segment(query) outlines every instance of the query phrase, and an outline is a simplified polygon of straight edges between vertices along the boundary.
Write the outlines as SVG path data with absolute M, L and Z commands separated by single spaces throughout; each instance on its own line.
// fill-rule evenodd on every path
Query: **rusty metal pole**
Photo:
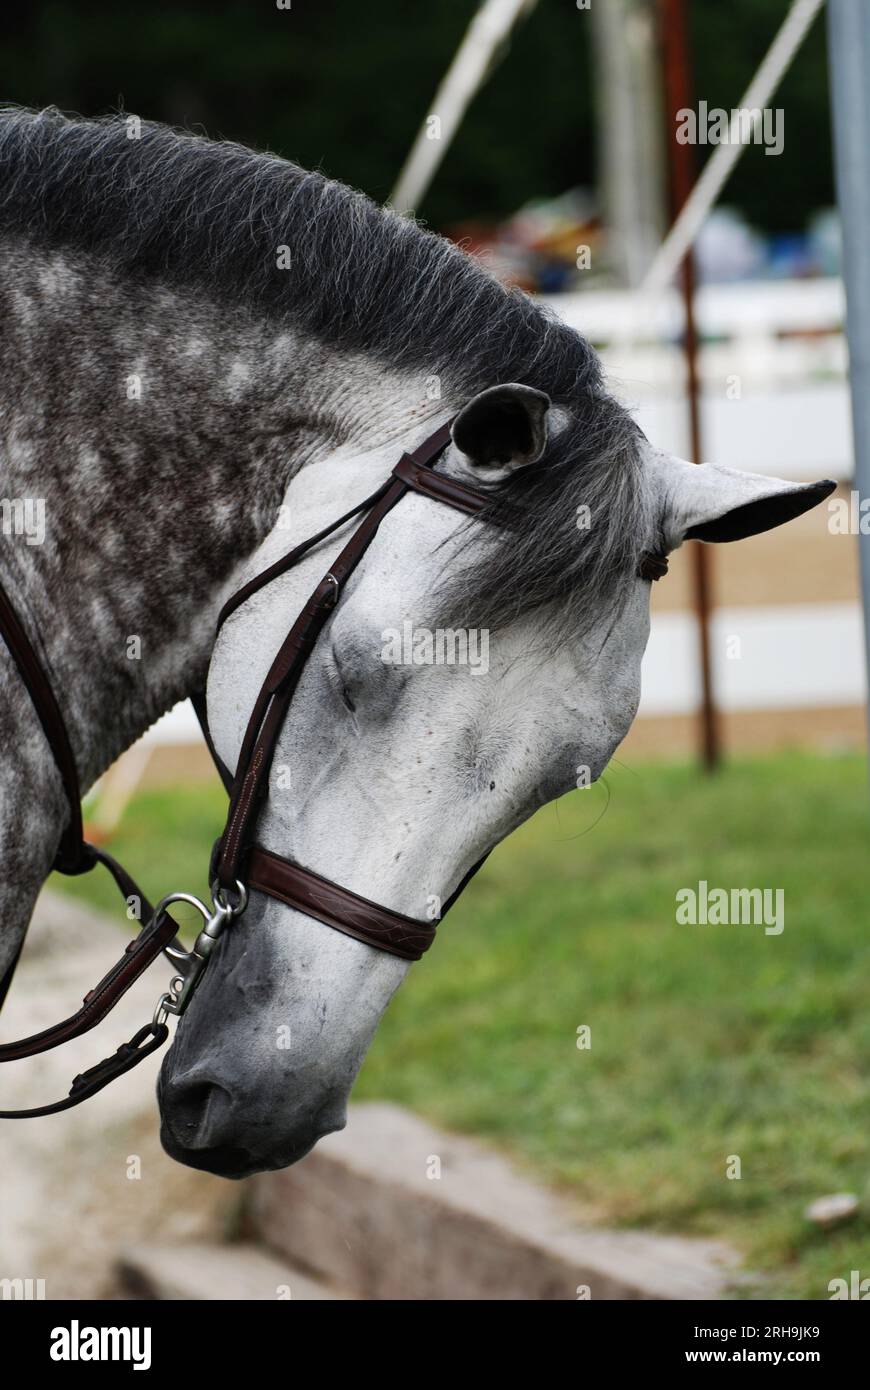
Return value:
M 676 142 L 676 112 L 693 106 L 690 45 L 685 0 L 659 0 L 659 32 L 664 78 L 667 156 L 672 220 L 678 215 L 692 190 L 695 180 L 695 162 L 692 146 Z M 700 542 L 690 542 L 694 603 L 698 628 L 702 682 L 701 725 L 701 756 L 706 770 L 713 771 L 720 759 L 719 723 L 715 703 L 710 646 L 710 615 L 712 604 L 712 584 L 709 549 Z M 693 252 L 691 247 L 681 262 L 680 275 L 684 312 L 684 330 L 683 343 L 692 459 L 699 464 L 703 457 L 700 414 L 700 391 L 697 362 L 698 344 L 694 312 L 695 277 Z

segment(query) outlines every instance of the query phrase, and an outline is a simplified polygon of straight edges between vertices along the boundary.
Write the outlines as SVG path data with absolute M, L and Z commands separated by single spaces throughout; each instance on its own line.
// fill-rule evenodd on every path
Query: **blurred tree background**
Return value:
M 278 9 L 274 0 L 211 4 L 179 0 L 136 7 L 110 0 L 33 0 L 26 6 L 7 5 L 0 19 L 0 100 L 96 115 L 117 108 L 272 150 L 363 189 L 378 200 L 386 199 L 436 89 L 476 8 L 477 0 L 444 0 L 428 5 L 412 0 L 292 0 L 291 9 Z M 590 15 L 570 0 L 543 0 L 516 32 L 504 60 L 473 103 L 420 213 L 435 228 L 465 219 L 503 217 L 531 198 L 554 196 L 575 185 L 594 186 L 596 149 Z M 824 22 L 817 19 L 775 99 L 786 111 L 786 150 L 773 161 L 759 148 L 748 149 L 724 194 L 724 202 L 740 207 L 754 225 L 772 232 L 802 230 L 811 212 L 833 202 Z M 735 106 L 789 7 L 786 0 L 691 0 L 696 94 L 711 105 Z

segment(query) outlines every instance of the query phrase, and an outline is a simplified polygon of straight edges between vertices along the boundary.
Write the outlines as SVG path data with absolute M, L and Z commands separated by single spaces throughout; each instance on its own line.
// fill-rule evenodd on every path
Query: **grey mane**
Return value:
M 559 624 L 583 631 L 590 615 L 621 600 L 650 541 L 649 506 L 640 465 L 641 434 L 629 414 L 604 388 L 600 361 L 589 343 L 520 291 L 506 288 L 459 248 L 343 185 L 268 154 L 142 122 L 140 138 L 130 139 L 123 115 L 93 121 L 67 118 L 54 109 L 38 112 L 0 109 L 0 232 L 13 233 L 40 248 L 75 248 L 98 256 L 123 276 L 191 287 L 219 302 L 235 301 L 274 320 L 289 319 L 325 342 L 440 379 L 445 396 L 457 404 L 496 382 L 517 381 L 541 389 L 568 412 L 566 425 L 552 441 L 541 464 L 492 487 L 493 543 L 450 580 L 450 609 L 496 626 L 536 609 L 558 614 Z M 277 269 L 278 247 L 290 247 L 292 271 Z M 577 508 L 590 508 L 591 527 L 578 530 Z

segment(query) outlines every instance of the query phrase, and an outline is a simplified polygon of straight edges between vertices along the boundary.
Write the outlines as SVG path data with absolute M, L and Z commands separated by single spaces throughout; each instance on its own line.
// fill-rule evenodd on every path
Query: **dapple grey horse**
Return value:
M 640 665 L 649 630 L 649 583 L 636 576 L 641 553 L 676 549 L 687 537 L 729 542 L 787 521 L 824 498 L 833 484 L 795 484 L 706 464 L 695 466 L 655 451 L 605 385 L 592 347 L 525 295 L 505 287 L 456 247 L 339 184 L 273 157 L 117 116 L 97 123 L 11 109 L 0 114 L 0 457 L 4 518 L 2 576 L 59 692 L 82 782 L 90 783 L 162 713 L 208 680 L 209 714 L 219 755 L 232 768 L 252 702 L 275 650 L 330 557 L 318 551 L 233 613 L 212 652 L 215 615 L 231 590 L 374 489 L 401 454 L 452 416 L 452 444 L 440 466 L 492 496 L 476 521 L 412 494 L 389 514 L 308 663 L 283 731 L 258 840 L 363 895 L 411 916 L 428 919 L 477 860 L 543 804 L 602 772 L 638 709 Z M 224 939 L 163 1064 L 159 1087 L 164 1147 L 183 1163 L 233 1177 L 293 1163 L 344 1121 L 348 1095 L 380 1017 L 408 965 L 257 894 Z M 30 701 L 3 649 L 0 971 L 13 959 L 68 814 L 59 776 Z M 411 630 L 472 630 L 488 640 L 487 663 L 386 658 L 390 634 Z M 504 511 L 522 514 L 518 528 L 498 525 Z

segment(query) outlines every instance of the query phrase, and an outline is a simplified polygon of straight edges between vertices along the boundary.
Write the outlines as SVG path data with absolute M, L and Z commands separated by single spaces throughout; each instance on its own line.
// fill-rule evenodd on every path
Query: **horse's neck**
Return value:
M 147 287 L 125 286 L 82 260 L 3 246 L 0 258 L 0 295 L 12 308 L 0 324 L 0 496 L 5 506 L 0 544 L 0 577 L 46 668 L 64 716 L 84 787 L 165 710 L 203 679 L 213 632 L 213 615 L 237 563 L 265 532 L 286 484 L 288 456 L 257 435 L 236 364 L 216 316 Z M 0 972 L 25 924 L 68 814 L 61 783 L 26 690 L 5 648 L 0 648 L 2 760 L 0 764 Z
M 247 558 L 273 526 L 291 475 L 353 437 L 363 418 L 369 431 L 397 425 L 394 408 L 405 387 L 391 391 L 382 372 L 349 371 L 320 348 L 238 312 L 222 313 L 207 301 L 120 279 L 86 257 L 1 245 L 0 296 L 13 307 L 0 327 L 0 498 L 8 501 L 0 544 L 0 575 L 45 662 L 65 717 L 83 785 L 87 785 L 164 711 L 204 683 L 217 612 Z M 0 863 L 0 948 L 20 909 L 25 923 L 67 814 L 60 783 L 27 695 L 4 649 L 0 651 L 0 723 L 6 755 L 0 766 Z
M 0 497 L 22 500 L 44 509 L 44 538 L 34 545 L 23 535 L 6 535 L 0 548 L 0 573 L 39 635 L 56 684 L 83 780 L 86 784 L 172 704 L 203 682 L 217 612 L 241 565 L 272 527 L 292 473 L 337 444 L 335 419 L 315 405 L 315 375 L 321 400 L 327 394 L 328 372 L 312 348 L 238 312 L 222 313 L 208 302 L 142 284 L 126 283 L 81 257 L 3 249 L 0 288 L 17 310 L 0 325 Z M 346 391 L 343 408 L 352 415 L 352 394 Z

